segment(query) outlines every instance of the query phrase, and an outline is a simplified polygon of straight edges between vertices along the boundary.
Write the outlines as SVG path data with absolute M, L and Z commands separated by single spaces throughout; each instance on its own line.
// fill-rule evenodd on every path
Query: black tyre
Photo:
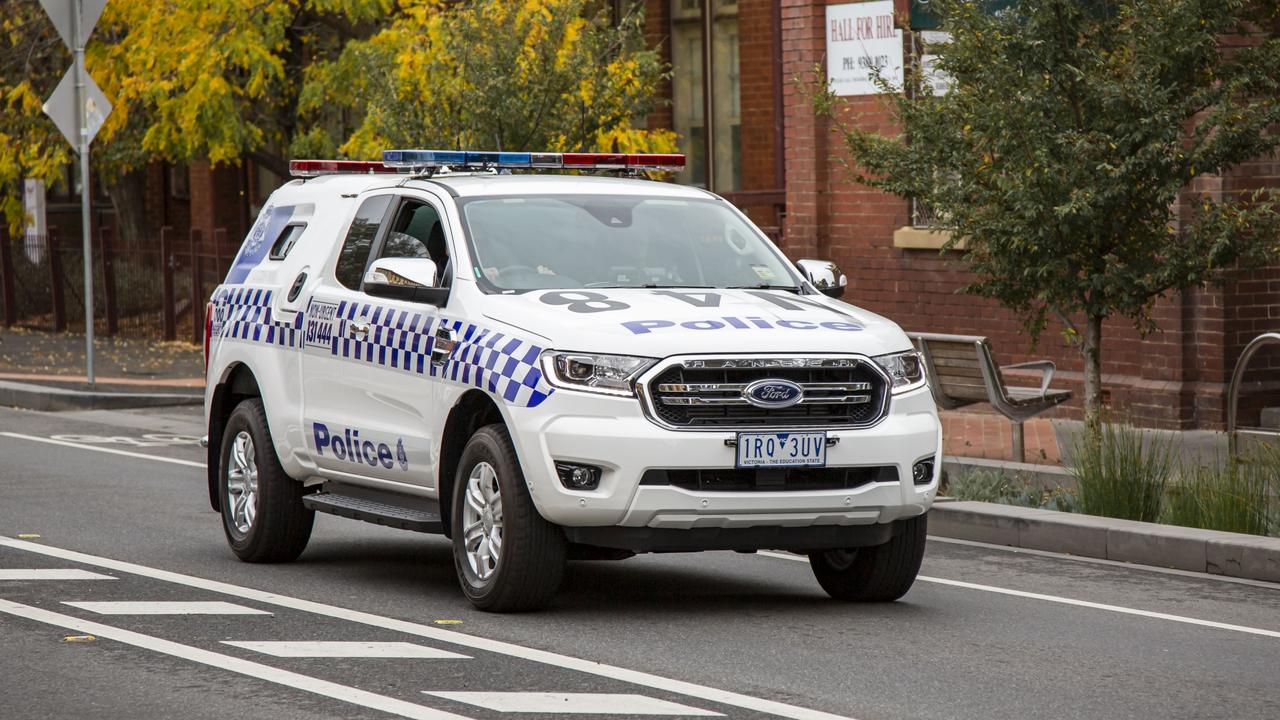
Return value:
M 539 514 L 528 493 L 515 451 L 506 428 L 498 423 L 477 430 L 464 449 L 455 480 L 451 519 L 455 565 L 462 590 L 472 604 L 483 611 L 511 612 L 541 609 L 552 600 L 562 581 L 566 560 L 567 544 L 562 531 Z
M 242 560 L 256 563 L 285 562 L 295 560 L 306 548 L 313 526 L 315 513 L 302 505 L 303 485 L 286 475 L 274 450 L 262 402 L 256 397 L 241 402 L 230 415 L 221 441 L 218 482 L 224 531 L 232 551 Z
M 809 555 L 811 567 L 819 583 L 828 594 L 835 599 L 858 602 L 891 602 L 903 596 L 911 587 L 919 571 L 926 543 L 927 514 L 900 520 L 891 541 L 876 546 L 815 552 Z

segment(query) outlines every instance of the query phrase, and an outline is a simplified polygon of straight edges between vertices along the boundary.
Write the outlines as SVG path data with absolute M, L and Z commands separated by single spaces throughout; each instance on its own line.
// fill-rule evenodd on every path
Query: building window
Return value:
M 723 192 L 733 192 L 741 187 L 740 94 L 739 65 L 739 28 L 737 0 L 672 0 L 672 37 L 673 128 L 679 136 L 680 148 L 687 156 L 686 168 L 679 176 L 680 182 Z M 706 42 L 709 37 L 711 52 L 706 52 Z M 708 129 L 707 116 L 712 119 Z

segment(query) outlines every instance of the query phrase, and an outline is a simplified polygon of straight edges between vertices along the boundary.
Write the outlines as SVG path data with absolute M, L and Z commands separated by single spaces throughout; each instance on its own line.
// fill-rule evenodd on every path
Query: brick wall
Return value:
M 836 157 L 843 151 L 828 122 L 816 118 L 792 78 L 811 77 L 813 67 L 824 60 L 825 0 L 781 0 L 787 172 L 784 248 L 793 258 L 813 256 L 835 259 L 851 278 L 846 300 L 893 319 L 908 330 L 987 335 L 991 338 L 999 363 L 1048 358 L 1056 362 L 1059 370 L 1055 385 L 1074 389 L 1077 397 L 1055 413 L 1078 416 L 1082 388 L 1082 362 L 1077 350 L 1063 339 L 1061 323 L 1051 322 L 1035 349 L 1015 316 L 992 302 L 961 293 L 970 278 L 955 255 L 893 247 L 893 231 L 910 222 L 907 202 L 849 181 Z M 1145 425 L 1172 428 L 1215 428 L 1223 426 L 1226 386 L 1243 346 L 1260 332 L 1280 328 L 1280 269 L 1253 269 L 1220 288 L 1210 287 L 1158 300 L 1152 314 L 1157 329 L 1144 337 L 1125 319 L 1113 319 L 1104 325 L 1103 352 L 1104 387 L 1115 414 Z M 1201 178 L 1187 193 L 1177 212 L 1201 192 L 1219 196 L 1263 186 L 1280 186 L 1280 160 L 1269 158 L 1245 164 L 1224 178 Z M 864 127 L 894 131 L 881 98 L 850 97 L 844 119 L 856 119 Z

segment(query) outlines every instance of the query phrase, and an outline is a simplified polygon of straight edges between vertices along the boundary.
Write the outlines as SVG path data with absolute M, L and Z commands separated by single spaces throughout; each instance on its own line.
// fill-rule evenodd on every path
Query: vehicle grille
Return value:
M 883 377 L 866 362 L 853 358 L 787 358 L 759 359 L 725 358 L 681 361 L 660 372 L 647 382 L 652 411 L 659 421 L 674 427 L 700 429 L 721 428 L 738 429 L 751 428 L 834 427 L 867 426 L 882 418 L 887 405 L 887 384 Z M 767 379 L 788 380 L 804 389 L 802 400 L 796 404 L 780 408 L 759 407 L 748 402 L 742 392 L 745 386 L 755 381 Z
M 896 466 L 883 466 L 832 468 L 706 469 L 688 469 L 648 470 L 642 478 L 641 485 L 668 485 L 699 492 L 772 492 L 850 489 L 877 482 L 899 482 Z

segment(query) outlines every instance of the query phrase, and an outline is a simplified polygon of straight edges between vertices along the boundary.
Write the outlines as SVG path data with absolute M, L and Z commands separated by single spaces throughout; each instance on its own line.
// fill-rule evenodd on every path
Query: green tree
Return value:
M 294 140 L 295 155 L 331 155 L 336 151 L 351 157 L 374 158 L 386 147 L 423 147 L 585 151 L 670 152 L 675 148 L 673 133 L 636 128 L 632 121 L 650 111 L 657 102 L 654 92 L 665 71 L 657 52 L 645 49 L 639 10 L 612 22 L 607 4 L 593 0 L 475 0 L 465 3 L 424 2 L 404 4 L 405 11 L 369 40 L 349 43 L 338 59 L 309 66 L 300 104 L 311 129 Z
M 857 180 L 895 194 L 922 199 L 952 232 L 948 249 L 959 249 L 975 276 L 967 291 L 993 299 L 1018 313 L 1035 339 L 1053 315 L 1083 356 L 1086 420 L 1095 427 L 1101 408 L 1102 321 L 1116 315 L 1132 319 L 1144 333 L 1153 328 L 1150 313 L 1156 298 L 1222 278 L 1223 269 L 1254 266 L 1274 257 L 1280 229 L 1275 193 L 1200 195 L 1188 203 L 1184 191 L 1198 176 L 1219 174 L 1244 161 L 1273 152 L 1280 143 L 1280 41 L 1272 31 L 1280 17 L 1275 0 L 1121 0 L 1105 3 L 1050 0 L 1017 3 L 1013 9 L 993 12 L 989 1 L 933 0 L 951 41 L 937 49 L 939 69 L 951 78 L 949 93 L 932 95 L 919 70 L 908 73 L 908 92 L 886 95 L 902 133 L 892 138 L 839 121 L 840 133 L 856 165 Z M 839 100 L 820 90 L 815 97 L 819 110 L 839 118 Z M 1181 196 L 1185 205 L 1175 222 L 1173 207 Z

